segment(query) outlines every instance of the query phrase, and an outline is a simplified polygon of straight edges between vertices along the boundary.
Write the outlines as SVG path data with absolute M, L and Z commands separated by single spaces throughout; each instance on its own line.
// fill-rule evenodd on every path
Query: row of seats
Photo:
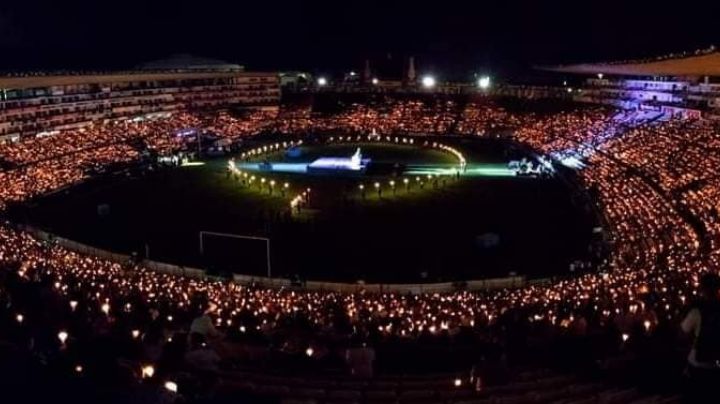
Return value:
M 458 404 L 591 404 L 618 404 L 625 403 L 648 404 L 669 404 L 679 402 L 679 397 L 648 396 L 635 389 L 624 389 L 604 386 L 599 383 L 584 383 L 574 376 L 556 374 L 544 370 L 537 372 L 528 372 L 517 375 L 512 382 L 503 385 L 482 387 L 478 390 L 467 378 L 461 380 L 452 374 L 396 377 L 384 376 L 365 381 L 344 378 L 322 377 L 313 378 L 303 377 L 288 377 L 238 372 L 224 373 L 219 394 L 241 395 L 246 394 L 263 397 L 276 398 L 283 404 Z M 456 385 L 456 380 L 460 380 L 460 385 Z

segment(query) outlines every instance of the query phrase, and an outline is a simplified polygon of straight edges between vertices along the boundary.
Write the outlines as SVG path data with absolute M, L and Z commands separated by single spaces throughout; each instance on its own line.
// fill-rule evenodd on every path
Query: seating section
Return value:
M 336 403 L 355 404 L 530 404 L 538 403 L 559 404 L 619 404 L 623 403 L 650 404 L 665 404 L 680 403 L 680 396 L 647 395 L 634 388 L 621 388 L 608 386 L 595 382 L 584 382 L 573 376 L 559 375 L 547 370 L 520 373 L 508 384 L 484 387 L 477 391 L 474 383 L 464 379 L 459 387 L 455 385 L 456 374 L 436 374 L 417 376 L 382 376 L 366 381 L 351 381 L 340 376 L 310 378 L 263 375 L 252 372 L 232 372 L 223 375 L 218 395 L 240 396 L 244 394 L 279 400 L 280 404 L 332 404 Z M 351 388 L 348 383 L 356 385 Z

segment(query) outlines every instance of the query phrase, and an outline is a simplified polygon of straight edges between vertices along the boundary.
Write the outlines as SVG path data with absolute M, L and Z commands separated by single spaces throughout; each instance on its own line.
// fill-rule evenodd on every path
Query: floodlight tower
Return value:
M 408 67 L 406 79 L 407 79 L 407 84 L 411 85 L 415 83 L 416 81 L 416 74 L 414 61 L 414 57 L 410 56 L 412 57 L 409 57 Z

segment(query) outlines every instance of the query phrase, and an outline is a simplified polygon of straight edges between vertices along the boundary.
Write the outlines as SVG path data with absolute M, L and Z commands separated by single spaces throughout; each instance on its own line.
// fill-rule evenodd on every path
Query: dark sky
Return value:
M 71 0 L 0 0 L 0 70 L 40 68 L 124 68 L 177 53 L 185 53 L 218 58 L 246 65 L 250 69 L 303 69 L 326 73 L 361 68 L 364 59 L 369 58 L 377 63 L 402 63 L 404 56 L 416 55 L 418 69 L 450 77 L 464 77 L 476 71 L 515 72 L 533 64 L 615 59 L 660 54 L 675 50 L 694 49 L 720 43 L 720 27 L 717 9 L 692 0 L 679 2 L 634 0 L 614 1 L 577 0 L 570 3 L 555 1 L 506 0 L 500 1 L 466 0 L 407 1 L 401 0 L 330 1 L 238 0 Z

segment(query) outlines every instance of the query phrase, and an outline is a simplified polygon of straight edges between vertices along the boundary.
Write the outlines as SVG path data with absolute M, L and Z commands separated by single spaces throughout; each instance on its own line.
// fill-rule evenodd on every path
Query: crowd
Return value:
M 258 111 L 240 119 L 226 113 L 199 115 L 185 113 L 158 120 L 105 124 L 73 132 L 0 146 L 0 157 L 13 166 L 0 172 L 0 206 L 10 201 L 21 201 L 86 179 L 90 167 L 137 159 L 142 148 L 168 154 L 185 146 L 177 131 L 192 127 L 234 141 L 262 132 L 301 134 L 315 132 L 437 134 L 457 133 L 490 137 L 499 130 L 508 131 L 513 139 L 560 161 L 572 154 L 586 163 L 578 175 L 604 216 L 611 252 L 594 273 L 508 290 L 415 295 L 318 292 L 234 284 L 226 280 L 195 279 L 153 272 L 136 263 L 115 263 L 70 251 L 58 245 L 38 240 L 7 222 L 0 226 L 0 295 L 4 320 L 13 326 L 0 328 L 0 337 L 31 345 L 35 351 L 69 354 L 80 341 L 102 333 L 120 333 L 128 344 L 140 339 L 144 350 L 132 355 L 149 363 L 162 362 L 163 347 L 177 331 L 193 331 L 203 339 L 221 335 L 226 340 L 255 342 L 276 347 L 279 351 L 321 358 L 335 347 L 362 341 L 375 345 L 395 341 L 427 341 L 468 338 L 474 341 L 503 339 L 510 346 L 513 327 L 523 327 L 523 334 L 549 340 L 565 335 L 583 336 L 601 334 L 608 337 L 614 350 L 632 342 L 676 327 L 696 295 L 702 273 L 717 270 L 720 257 L 720 220 L 716 201 L 720 193 L 720 181 L 714 171 L 720 157 L 718 124 L 702 121 L 634 122 L 605 109 L 586 109 L 542 115 L 512 113 L 489 103 L 460 105 L 453 102 L 388 101 L 379 106 L 352 105 L 337 114 L 317 115 L 306 109 L 289 109 L 272 116 Z M 21 292 L 32 285 L 42 285 L 49 307 L 24 298 Z M 232 357 L 232 351 L 215 345 L 220 358 Z M 216 366 L 214 358 L 202 366 Z

